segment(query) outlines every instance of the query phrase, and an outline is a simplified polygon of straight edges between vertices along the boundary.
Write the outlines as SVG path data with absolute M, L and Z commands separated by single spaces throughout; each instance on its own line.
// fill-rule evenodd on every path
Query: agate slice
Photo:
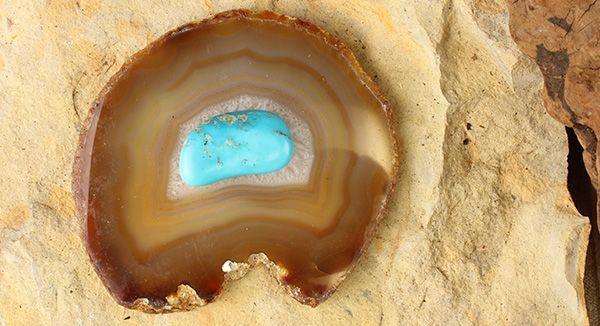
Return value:
M 189 24 L 170 32 L 131 58 L 101 92 L 87 120 L 87 129 L 83 131 L 74 170 L 74 185 L 79 207 L 85 219 L 84 226 L 87 249 L 98 274 L 115 299 L 122 305 L 151 312 L 183 310 L 208 303 L 218 296 L 227 280 L 239 277 L 253 264 L 264 263 L 289 293 L 300 302 L 314 306 L 328 298 L 351 270 L 369 242 L 375 227 L 384 214 L 387 200 L 395 184 L 397 153 L 390 108 L 376 86 L 360 67 L 349 49 L 333 37 L 310 23 L 270 12 L 255 13 L 237 10 L 223 13 L 202 22 Z M 180 156 L 186 139 L 195 128 L 218 116 L 240 111 L 266 111 L 278 115 L 288 127 L 293 144 L 291 159 L 278 170 L 232 175 L 201 185 L 190 185 L 181 178 Z

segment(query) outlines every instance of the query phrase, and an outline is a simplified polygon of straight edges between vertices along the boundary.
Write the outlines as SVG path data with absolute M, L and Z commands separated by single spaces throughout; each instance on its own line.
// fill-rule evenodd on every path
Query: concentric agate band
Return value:
M 375 227 L 384 214 L 387 202 L 395 184 L 398 152 L 394 133 L 392 112 L 387 102 L 345 45 L 310 23 L 275 13 L 237 10 L 223 13 L 198 23 L 188 24 L 168 33 L 131 58 L 101 92 L 87 120 L 87 129 L 83 131 L 74 170 L 74 186 L 80 210 L 85 219 L 84 235 L 89 255 L 99 275 L 117 301 L 126 306 L 157 312 L 187 309 L 212 301 L 221 291 L 226 279 L 222 267 L 225 262 L 247 262 L 250 256 L 267 257 L 278 279 L 298 301 L 314 306 L 328 298 L 352 268 L 370 240 Z M 245 110 L 247 105 L 261 106 L 256 109 L 280 110 L 300 146 L 291 164 L 279 173 L 237 178 L 206 188 L 191 189 L 178 180 L 176 165 L 178 149 L 187 129 L 205 114 L 222 109 Z M 182 285 L 192 293 L 182 293 Z

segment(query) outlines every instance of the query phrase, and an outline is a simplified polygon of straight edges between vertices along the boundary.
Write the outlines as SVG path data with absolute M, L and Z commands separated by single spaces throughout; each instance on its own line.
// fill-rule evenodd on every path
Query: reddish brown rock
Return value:
M 584 148 L 584 160 L 593 184 L 598 190 L 598 160 L 597 141 L 600 130 L 600 2 L 596 0 L 563 1 L 559 0 L 542 1 L 538 0 L 513 1 L 510 6 L 510 25 L 512 36 L 521 49 L 538 64 L 544 76 L 544 103 L 549 113 L 560 122 L 574 129 Z

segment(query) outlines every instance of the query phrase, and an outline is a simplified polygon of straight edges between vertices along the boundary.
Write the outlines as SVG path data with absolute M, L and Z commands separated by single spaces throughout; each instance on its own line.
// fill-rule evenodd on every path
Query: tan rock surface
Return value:
M 534 63 L 519 51 L 509 35 L 507 10 L 503 2 L 491 0 L 419 1 L 276 0 L 212 1 L 46 1 L 0 1 L 0 265 L 0 325 L 57 324 L 152 324 L 179 325 L 184 323 L 337 324 L 462 324 L 533 323 L 580 324 L 586 321 L 582 289 L 583 262 L 589 229 L 588 221 L 575 211 L 566 188 L 566 164 L 567 144 L 563 127 L 545 113 L 541 100 L 542 78 Z M 74 215 L 70 173 L 79 130 L 94 97 L 126 58 L 165 32 L 184 23 L 237 7 L 275 10 L 314 22 L 349 44 L 396 108 L 402 152 L 402 171 L 391 214 L 383 221 L 369 250 L 354 271 L 331 298 L 316 309 L 299 304 L 281 290 L 263 267 L 253 270 L 240 280 L 232 282 L 216 302 L 191 312 L 154 316 L 117 306 L 94 273 L 80 237 L 80 220 Z

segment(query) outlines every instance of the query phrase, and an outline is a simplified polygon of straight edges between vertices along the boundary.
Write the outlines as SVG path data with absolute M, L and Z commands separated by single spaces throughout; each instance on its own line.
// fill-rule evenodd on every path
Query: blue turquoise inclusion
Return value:
M 192 186 L 201 186 L 210 184 L 233 177 L 252 174 L 261 174 L 274 172 L 286 166 L 292 158 L 294 146 L 290 130 L 284 121 L 277 115 L 271 112 L 259 110 L 249 110 L 227 113 L 213 117 L 208 123 L 200 125 L 189 133 L 183 145 L 179 159 L 179 166 L 180 174 L 184 182 Z

